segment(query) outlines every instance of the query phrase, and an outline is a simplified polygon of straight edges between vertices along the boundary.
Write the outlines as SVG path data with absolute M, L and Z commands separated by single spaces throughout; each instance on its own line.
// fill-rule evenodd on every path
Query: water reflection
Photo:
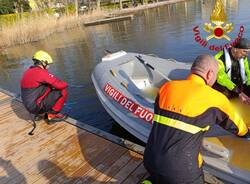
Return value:
M 96 64 L 100 61 L 106 49 L 113 51 L 122 50 L 143 53 L 153 53 L 164 58 L 172 58 L 184 62 L 191 62 L 198 54 L 210 52 L 205 48 L 203 48 L 194 41 L 193 28 L 198 25 L 202 27 L 204 23 L 210 21 L 210 17 L 214 4 L 215 0 L 190 0 L 188 1 L 159 7 L 137 12 L 132 21 L 124 21 L 90 27 L 76 29 L 65 32 L 52 35 L 48 39 L 32 43 L 3 50 L 0 59 L 0 87 L 19 94 L 19 81 L 24 70 L 32 64 L 31 57 L 38 50 L 43 49 L 49 52 L 55 60 L 55 65 L 50 68 L 50 71 L 60 78 L 67 81 L 71 84 L 69 99 L 65 109 L 73 117 L 79 120 L 108 131 L 112 128 L 113 121 L 103 108 L 97 97 L 90 78 L 91 72 Z M 250 22 L 248 14 L 249 0 L 223 0 L 228 18 L 228 22 L 233 22 L 235 28 L 230 36 L 234 37 L 242 23 L 245 27 L 245 30 L 249 30 Z M 246 37 L 250 36 L 249 32 L 245 32 Z

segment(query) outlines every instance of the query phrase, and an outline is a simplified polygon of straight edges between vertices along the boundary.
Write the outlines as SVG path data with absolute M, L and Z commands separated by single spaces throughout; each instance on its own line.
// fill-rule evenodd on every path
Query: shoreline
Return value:
M 157 2 L 141 5 L 141 4 L 136 7 L 133 7 L 120 10 L 112 10 L 112 14 L 115 15 L 119 15 L 132 13 L 142 10 L 154 8 L 166 5 L 173 4 L 177 3 L 190 1 L 191 0 L 167 0 L 165 1 Z
M 63 16 L 58 18 L 51 16 L 32 17 L 27 20 L 22 20 L 9 27 L 7 26 L 2 28 L 0 32 L 0 40 L 1 38 L 0 46 L 0 50 L 8 48 L 14 46 L 21 45 L 38 41 L 46 38 L 55 33 L 63 32 L 72 29 L 82 26 L 87 22 L 91 20 L 92 21 L 97 21 L 104 18 L 110 17 L 114 17 L 137 12 L 142 10 L 149 9 L 165 5 L 188 1 L 190 0 L 166 0 L 166 1 L 150 3 L 150 4 L 139 5 L 135 7 L 126 8 L 121 10 L 120 9 L 104 10 L 94 10 L 85 14 L 77 16 L 79 17 L 73 16 Z

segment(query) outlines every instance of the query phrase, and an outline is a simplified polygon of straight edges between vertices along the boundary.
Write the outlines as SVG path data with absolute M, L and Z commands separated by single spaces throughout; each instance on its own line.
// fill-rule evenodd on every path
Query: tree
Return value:
M 15 12 L 14 1 L 15 0 L 1 0 L 0 3 L 0 14 L 6 14 L 13 13 Z
M 123 8 L 122 0 L 119 0 L 119 3 L 120 9 L 124 9 Z
M 0 14 L 7 14 L 14 13 L 18 12 L 19 13 L 23 11 L 25 12 L 30 11 L 31 7 L 30 9 L 29 2 L 26 0 L 0 0 Z

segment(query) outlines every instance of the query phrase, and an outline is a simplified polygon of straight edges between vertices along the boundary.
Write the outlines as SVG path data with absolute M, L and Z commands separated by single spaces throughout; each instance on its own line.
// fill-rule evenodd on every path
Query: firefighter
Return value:
M 215 55 L 216 60 L 217 60 L 219 65 L 219 69 L 217 77 L 217 81 L 214 86 L 214 89 L 216 89 L 220 91 L 225 94 L 228 98 L 238 97 L 242 100 L 241 101 L 249 105 L 250 105 L 250 73 L 248 61 L 248 54 L 250 47 L 250 41 L 245 38 L 241 38 L 236 44 L 236 45 L 230 48 L 226 49 L 226 48 Z
M 68 95 L 67 88 L 68 84 L 64 81 L 60 80 L 48 71 L 49 66 L 53 63 L 52 57 L 46 52 L 42 50 L 35 52 L 32 59 L 35 64 L 29 68 L 25 71 L 21 80 L 21 97 L 24 105 L 29 112 L 36 115 L 38 119 L 41 118 L 47 118 L 49 122 L 61 121 L 67 118 L 67 115 L 60 113 L 67 98 L 67 93 Z
M 164 84 L 160 89 L 155 103 L 154 118 L 154 122 L 146 147 L 144 155 L 144 166 L 150 174 L 150 179 L 142 182 L 146 184 L 150 183 L 157 184 L 200 184 L 204 183 L 204 178 L 202 168 L 202 158 L 200 153 L 202 141 L 205 133 L 213 124 L 217 124 L 229 131 L 239 136 L 249 136 L 249 131 L 246 125 L 243 121 L 233 110 L 228 98 L 224 95 L 211 87 L 215 82 L 218 70 L 218 65 L 213 56 L 207 55 L 202 55 L 197 57 L 192 66 L 190 74 L 186 80 L 171 81 Z

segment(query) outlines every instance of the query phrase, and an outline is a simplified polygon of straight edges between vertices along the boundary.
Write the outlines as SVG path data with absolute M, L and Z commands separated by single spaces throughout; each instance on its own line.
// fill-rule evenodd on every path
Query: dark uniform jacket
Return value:
M 44 100 L 46 96 L 48 96 L 50 92 L 54 89 L 61 90 L 67 87 L 67 83 L 61 80 L 60 80 L 53 75 L 49 73 L 47 69 L 43 69 L 37 66 L 33 66 L 24 72 L 21 82 L 21 95 L 24 106 L 32 113 L 38 113 L 41 109 L 40 105 L 43 100 Z
M 192 74 L 188 78 L 187 80 L 177 81 L 172 81 L 165 84 L 160 88 L 158 97 L 155 103 L 155 108 L 154 123 L 146 147 L 144 155 L 144 164 L 147 170 L 152 173 L 156 173 L 165 176 L 169 180 L 171 184 L 191 183 L 202 174 L 201 166 L 202 160 L 199 154 L 201 147 L 202 140 L 205 131 L 207 131 L 212 124 L 218 124 L 227 130 L 237 135 L 242 136 L 248 134 L 248 129 L 243 121 L 233 110 L 228 99 L 221 93 L 206 85 L 204 80 L 200 76 Z

